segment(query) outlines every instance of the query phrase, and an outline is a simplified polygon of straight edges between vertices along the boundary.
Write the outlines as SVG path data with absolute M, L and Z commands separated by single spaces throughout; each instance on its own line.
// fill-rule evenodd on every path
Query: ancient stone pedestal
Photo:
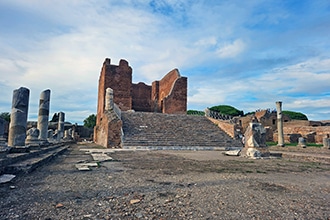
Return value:
M 276 101 L 277 117 L 277 122 L 278 138 L 278 146 L 283 147 L 285 146 L 284 143 L 283 125 L 282 116 L 282 102 L 278 101 L 277 103 Z
M 12 106 L 11 117 L 11 121 L 9 127 L 9 129 L 8 146 L 13 147 L 18 147 L 25 146 L 26 132 L 27 123 L 27 119 L 29 103 L 29 93 L 30 93 L 29 89 L 22 87 L 21 88 L 14 90 L 13 95 Z
M 50 90 L 44 90 L 40 95 L 39 105 L 38 122 L 37 127 L 39 130 L 39 137 L 40 141 L 45 142 L 43 143 L 47 142 L 48 124 L 49 116 L 49 112 L 50 94 Z
M 64 135 L 63 139 L 66 140 L 72 140 L 72 137 L 69 130 L 66 130 L 64 131 Z
M 245 145 L 243 149 L 242 150 L 241 155 L 249 157 L 254 158 L 268 157 L 270 154 L 268 148 L 266 144 L 266 131 L 262 125 L 261 123 L 257 123 L 251 122 L 244 135 L 245 139 Z
M 54 134 L 54 131 L 52 129 L 48 129 L 47 134 L 47 138 L 48 142 L 50 142 L 54 141 L 54 136 L 53 138 Z
M 299 137 L 298 140 L 298 145 L 297 146 L 299 147 L 306 148 L 306 139 L 303 137 Z
M 30 146 L 31 149 L 31 147 L 34 148 L 39 148 L 41 143 L 40 139 L 39 141 L 39 136 L 40 134 L 39 129 L 32 127 L 34 128 L 29 129 L 27 132 L 27 137 L 25 141 L 25 144 Z

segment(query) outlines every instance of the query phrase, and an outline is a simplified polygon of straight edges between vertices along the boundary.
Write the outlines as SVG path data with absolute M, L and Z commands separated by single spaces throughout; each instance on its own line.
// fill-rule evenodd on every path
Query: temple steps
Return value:
M 122 112 L 123 130 L 124 134 L 123 141 L 123 148 L 146 149 L 166 149 L 189 150 L 224 150 L 229 147 L 241 147 L 241 143 L 238 141 L 233 139 L 227 134 L 213 123 L 203 116 L 176 114 L 148 113 L 146 112 Z

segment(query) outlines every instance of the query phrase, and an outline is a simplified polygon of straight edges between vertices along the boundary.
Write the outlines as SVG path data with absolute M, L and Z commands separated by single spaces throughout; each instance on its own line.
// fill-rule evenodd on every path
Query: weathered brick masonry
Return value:
M 116 147 L 120 146 L 119 140 L 110 140 L 109 136 L 111 136 L 112 132 L 111 124 L 114 119 L 112 114 L 112 120 L 105 118 L 109 118 L 109 112 L 105 112 L 105 99 L 106 89 L 109 88 L 113 89 L 113 102 L 123 111 L 131 110 L 147 112 L 156 112 L 174 114 L 186 114 L 187 108 L 187 77 L 182 77 L 177 69 L 172 70 L 159 81 L 154 81 L 151 86 L 141 82 L 136 84 L 132 83 L 132 69 L 126 60 L 120 60 L 119 65 L 112 65 L 110 59 L 106 58 L 102 67 L 99 80 L 98 94 L 97 117 L 96 126 L 94 130 L 94 141 L 99 144 L 106 147 Z M 118 133 L 114 136 L 118 139 Z

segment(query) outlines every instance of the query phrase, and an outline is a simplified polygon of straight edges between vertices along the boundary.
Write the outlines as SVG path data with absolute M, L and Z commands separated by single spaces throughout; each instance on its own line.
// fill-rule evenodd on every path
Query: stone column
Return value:
M 113 98 L 114 98 L 113 94 L 113 90 L 111 88 L 107 88 L 106 90 L 105 103 L 105 110 L 108 111 L 112 110 L 114 106 L 114 103 Z
M 330 142 L 329 135 L 327 135 L 323 137 L 323 148 L 330 149 Z
M 62 139 L 64 134 L 64 129 L 65 113 L 63 112 L 59 112 L 58 114 L 59 116 L 57 134 L 58 132 L 58 137 L 57 135 L 58 140 Z
M 29 89 L 22 87 L 13 91 L 12 107 L 11 116 L 11 121 L 9 127 L 9 129 L 8 146 L 12 147 L 21 146 L 25 146 L 26 133 L 27 123 L 28 112 L 29 102 L 29 93 L 30 93 Z
M 48 126 L 49 114 L 50 93 L 50 90 L 48 89 L 40 93 L 39 107 L 38 120 L 37 128 L 39 129 L 39 140 L 43 141 L 47 141 Z
M 278 138 L 278 146 L 284 147 L 285 146 L 284 143 L 283 125 L 282 114 L 282 102 L 278 101 L 277 103 L 276 101 L 277 117 L 277 122 Z

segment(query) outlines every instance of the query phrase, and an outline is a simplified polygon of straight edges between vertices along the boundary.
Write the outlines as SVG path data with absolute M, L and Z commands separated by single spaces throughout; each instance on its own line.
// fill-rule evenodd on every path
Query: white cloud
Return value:
M 198 40 L 195 44 L 197 46 L 215 46 L 217 44 L 217 40 L 216 37 L 212 36 L 213 37 L 206 37 Z
M 235 57 L 243 52 L 245 48 L 246 47 L 244 42 L 240 39 L 238 39 L 231 43 L 226 43 L 216 51 L 216 54 L 221 58 L 231 58 Z

